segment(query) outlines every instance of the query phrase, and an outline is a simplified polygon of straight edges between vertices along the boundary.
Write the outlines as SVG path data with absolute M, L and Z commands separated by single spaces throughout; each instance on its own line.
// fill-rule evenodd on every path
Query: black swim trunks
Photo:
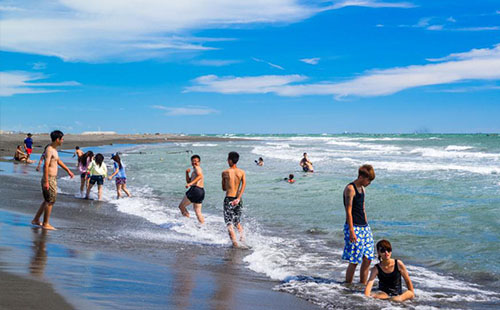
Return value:
M 243 206 L 242 204 L 242 200 L 240 200 L 238 204 L 234 206 L 230 203 L 232 201 L 236 199 L 236 197 L 225 197 L 224 202 L 224 220 L 226 224 L 226 225 L 231 224 L 236 225 L 240 223 L 241 214 Z
M 188 198 L 191 203 L 202 203 L 203 199 L 204 201 L 205 193 L 204 188 L 203 188 L 196 186 L 191 186 L 187 192 L 186 193 L 186 197 Z
M 309 172 L 309 168 L 305 165 L 302 167 L 304 172 Z

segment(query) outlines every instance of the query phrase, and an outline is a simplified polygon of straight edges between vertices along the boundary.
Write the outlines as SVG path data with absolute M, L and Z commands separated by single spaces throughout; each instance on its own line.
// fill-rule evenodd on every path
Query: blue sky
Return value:
M 4 130 L 46 132 L 57 128 L 72 133 L 97 130 L 116 131 L 122 133 L 165 132 L 188 133 L 323 133 L 356 132 L 380 133 L 445 132 L 500 132 L 500 2 L 496 0 L 468 1 L 399 1 L 395 0 L 305 1 L 283 0 L 249 1 L 210 1 L 108 0 L 10 1 L 0 1 L 0 128 Z

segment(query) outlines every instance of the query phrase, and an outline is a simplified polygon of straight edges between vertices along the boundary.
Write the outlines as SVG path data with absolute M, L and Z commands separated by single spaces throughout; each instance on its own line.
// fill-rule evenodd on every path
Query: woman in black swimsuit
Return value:
M 380 240 L 376 246 L 378 255 L 380 262 L 372 268 L 367 285 L 365 289 L 365 295 L 368 296 L 379 299 L 389 299 L 400 302 L 411 299 L 415 296 L 413 286 L 405 266 L 401 260 L 393 259 L 391 258 L 392 252 L 392 247 L 389 241 L 385 240 Z M 372 293 L 372 288 L 376 277 L 379 279 L 379 291 Z M 408 290 L 402 293 L 401 276 L 405 280 L 406 286 Z

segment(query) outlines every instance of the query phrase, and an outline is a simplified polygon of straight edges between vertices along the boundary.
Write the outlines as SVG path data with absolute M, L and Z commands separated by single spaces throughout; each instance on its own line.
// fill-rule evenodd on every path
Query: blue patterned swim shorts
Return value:
M 370 260 L 374 260 L 374 243 L 372 234 L 371 230 L 369 226 L 358 226 L 354 225 L 354 231 L 357 238 L 356 243 L 351 243 L 349 236 L 349 228 L 348 224 L 344 224 L 344 237 L 345 245 L 342 257 L 342 259 L 347 260 L 353 264 L 359 264 L 362 262 L 363 256 Z

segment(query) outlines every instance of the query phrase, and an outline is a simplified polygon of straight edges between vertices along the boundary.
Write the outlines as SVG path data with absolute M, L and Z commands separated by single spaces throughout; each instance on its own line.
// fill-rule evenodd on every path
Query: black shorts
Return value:
M 89 181 L 91 185 L 94 185 L 96 183 L 99 185 L 103 185 L 103 182 L 104 180 L 102 175 L 94 175 L 96 176 L 91 176 Z
M 191 203 L 195 203 L 199 204 L 203 202 L 205 195 L 205 193 L 204 188 L 203 188 L 196 186 L 191 186 L 187 192 L 186 191 L 186 196 Z
M 224 220 L 226 225 L 231 224 L 236 225 L 240 223 L 240 221 L 243 205 L 241 199 L 237 205 L 233 206 L 230 202 L 236 199 L 236 197 L 225 197 L 224 202 Z

